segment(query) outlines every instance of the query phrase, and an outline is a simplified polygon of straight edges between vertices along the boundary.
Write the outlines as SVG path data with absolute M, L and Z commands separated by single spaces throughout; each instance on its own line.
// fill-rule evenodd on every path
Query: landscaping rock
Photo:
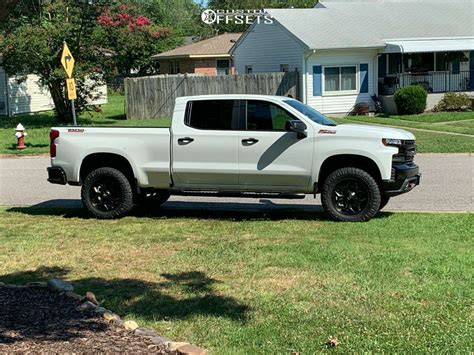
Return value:
M 190 344 L 188 344 L 178 348 L 177 351 L 178 354 L 187 355 L 203 355 L 207 354 L 207 350 L 201 348 Z
M 55 291 L 62 292 L 68 292 L 68 291 L 72 292 L 74 288 L 73 287 L 70 283 L 67 282 L 60 279 L 50 279 L 47 284 L 49 288 Z
M 99 305 L 99 303 L 96 298 L 96 297 L 93 292 L 87 291 L 89 292 L 86 292 L 85 298 L 89 301 L 97 305 Z
M 5 286 L 5 283 L 1 282 L 0 283 L 0 287 L 3 286 Z
M 157 335 L 154 331 L 148 329 L 142 328 L 137 328 L 134 332 L 135 335 L 140 336 L 144 336 L 153 337 Z
M 96 308 L 96 304 L 95 306 L 92 302 L 89 301 L 87 301 L 76 307 L 80 310 L 91 310 Z
M 121 318 L 117 315 L 111 312 L 107 311 L 102 315 L 105 320 L 109 321 L 116 320 L 120 319 Z
M 138 325 L 135 321 L 128 320 L 130 321 L 124 321 L 123 325 L 126 330 L 130 330 L 133 331 L 140 327 Z
M 103 307 L 97 307 L 96 305 L 95 312 L 96 313 L 100 315 L 102 315 L 106 312 L 108 312 L 106 311 L 108 310 Z M 88 302 L 90 302 L 89 300 Z
M 77 301 L 83 301 L 84 299 L 84 297 L 76 293 L 69 291 L 65 293 L 66 296 Z
M 167 338 L 165 338 L 157 335 L 148 338 L 152 343 L 160 345 L 166 344 L 170 342 L 171 340 Z
M 178 348 L 182 347 L 186 345 L 189 345 L 189 343 L 185 342 L 174 342 L 172 341 L 167 343 L 167 346 L 170 351 L 175 352 L 179 349 Z

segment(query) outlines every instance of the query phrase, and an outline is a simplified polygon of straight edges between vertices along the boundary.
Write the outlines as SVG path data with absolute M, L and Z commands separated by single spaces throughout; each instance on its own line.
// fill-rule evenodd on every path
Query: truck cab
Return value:
M 376 126 L 345 124 L 339 125 L 317 111 L 295 99 L 279 96 L 239 95 L 208 95 L 177 98 L 170 128 L 52 128 L 52 166 L 49 170 L 49 182 L 82 185 L 82 199 L 86 207 L 99 218 L 114 218 L 125 214 L 136 204 L 142 202 L 157 206 L 173 194 L 214 194 L 218 196 L 235 196 L 252 197 L 264 194 L 276 197 L 300 197 L 305 194 L 321 194 L 322 206 L 331 218 L 343 221 L 365 221 L 374 216 L 392 197 L 409 191 L 420 182 L 419 168 L 414 162 L 416 148 L 414 135 L 407 131 Z M 103 181 L 114 187 L 116 204 L 100 204 L 114 193 Z M 126 206 L 119 207 L 124 196 L 128 196 Z M 101 179 L 98 168 L 109 177 Z M 117 173 L 124 176 L 117 180 Z

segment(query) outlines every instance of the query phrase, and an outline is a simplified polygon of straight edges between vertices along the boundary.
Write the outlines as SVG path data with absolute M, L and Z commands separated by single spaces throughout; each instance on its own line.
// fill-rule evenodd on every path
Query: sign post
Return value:
M 74 125 L 77 126 L 75 107 L 75 101 L 77 97 L 76 92 L 75 81 L 72 77 L 73 70 L 75 61 L 65 41 L 61 58 L 61 62 L 65 70 L 68 77 L 66 80 L 66 86 L 67 90 L 68 98 L 71 102 L 72 112 Z

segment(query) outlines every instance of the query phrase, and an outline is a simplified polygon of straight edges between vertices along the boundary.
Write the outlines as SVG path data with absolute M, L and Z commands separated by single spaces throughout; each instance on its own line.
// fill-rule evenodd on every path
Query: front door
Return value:
M 197 186 L 211 190 L 238 189 L 238 172 L 239 100 L 214 100 L 201 100 L 189 101 L 186 108 L 185 121 L 173 124 L 172 145 L 172 164 L 173 178 L 175 186 L 181 188 L 191 188 Z
M 296 192 L 303 192 L 308 190 L 311 176 L 313 155 L 312 127 L 308 127 L 308 137 L 299 139 L 296 133 L 286 131 L 285 127 L 288 120 L 296 120 L 294 116 L 278 105 L 270 102 L 257 100 L 244 101 L 246 119 L 245 130 L 240 130 L 239 145 L 239 185 L 245 190 Z

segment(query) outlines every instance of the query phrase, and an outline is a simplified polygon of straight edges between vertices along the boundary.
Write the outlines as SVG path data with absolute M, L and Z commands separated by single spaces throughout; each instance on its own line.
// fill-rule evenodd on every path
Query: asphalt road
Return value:
M 418 154 L 416 160 L 422 173 L 421 185 L 409 193 L 393 198 L 384 210 L 389 211 L 474 211 L 474 157 L 470 154 Z M 55 185 L 48 183 L 46 169 L 50 162 L 48 157 L 36 157 L 0 158 L 0 206 L 30 206 L 34 205 L 45 206 L 80 207 L 80 187 Z M 294 200 L 245 198 L 188 197 L 178 196 L 170 199 L 163 207 L 175 209 L 260 210 L 272 210 L 292 208 L 299 210 L 321 210 L 319 197 L 308 196 L 304 199 Z

